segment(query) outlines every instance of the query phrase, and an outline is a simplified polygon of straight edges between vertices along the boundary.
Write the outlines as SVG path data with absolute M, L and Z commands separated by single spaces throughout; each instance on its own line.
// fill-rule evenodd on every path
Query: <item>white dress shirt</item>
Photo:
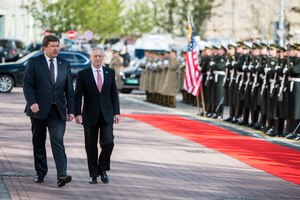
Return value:
M 102 81 L 102 86 L 104 82 L 103 67 L 102 66 L 98 69 L 92 66 L 92 68 L 94 79 L 96 83 L 97 84 L 98 84 L 97 81 L 97 72 L 98 74 L 97 70 L 100 70 L 100 73 Z

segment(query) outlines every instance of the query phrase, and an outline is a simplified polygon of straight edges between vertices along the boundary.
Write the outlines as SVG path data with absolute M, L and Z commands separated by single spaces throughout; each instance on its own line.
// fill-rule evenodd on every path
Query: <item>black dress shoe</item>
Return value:
M 244 121 L 239 122 L 238 125 L 244 126 L 248 126 L 248 122 L 247 122 L 243 120 Z
M 89 183 L 92 184 L 97 184 L 98 182 L 97 181 L 97 177 L 91 177 Z
M 109 179 L 106 173 L 106 171 L 102 171 L 100 172 L 101 180 L 102 182 L 107 184 L 108 182 L 109 184 Z
M 34 180 L 35 183 L 40 183 L 44 182 L 44 176 L 40 175 L 36 175 L 36 176 Z
M 271 129 L 266 133 L 271 137 L 274 137 L 278 135 L 278 134 L 275 130 Z
M 213 114 L 211 113 L 207 113 L 206 116 L 207 117 L 209 118 L 212 117 Z
M 249 129 L 250 128 L 254 128 L 255 124 L 255 123 L 252 122 L 248 124 Z
M 224 121 L 229 122 L 231 122 L 233 119 L 233 117 L 231 116 L 225 119 L 224 120 Z
M 214 113 L 212 116 L 212 118 L 217 119 L 218 118 L 218 114 Z
M 296 133 L 292 133 L 286 136 L 287 139 L 294 139 L 298 137 L 299 135 L 300 137 L 300 135 Z
M 72 178 L 71 176 L 67 175 L 65 176 L 60 176 L 58 179 L 57 185 L 58 187 L 62 187 L 66 185 L 67 183 L 71 182 Z
M 239 119 L 234 117 L 231 122 L 234 124 L 236 124 L 240 122 Z
M 258 123 L 257 122 L 254 126 L 254 129 L 259 130 L 261 129 L 262 124 Z

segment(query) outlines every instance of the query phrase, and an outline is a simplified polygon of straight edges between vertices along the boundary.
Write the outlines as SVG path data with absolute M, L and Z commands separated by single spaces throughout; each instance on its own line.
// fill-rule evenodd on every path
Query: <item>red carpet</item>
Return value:
M 147 123 L 162 130 L 178 136 L 180 136 L 230 156 L 255 168 L 259 169 L 276 176 L 294 183 L 300 184 L 300 152 L 296 150 L 255 138 L 246 136 L 243 136 L 216 126 L 197 121 L 184 118 L 172 115 L 157 115 L 127 114 L 122 116 L 124 116 Z

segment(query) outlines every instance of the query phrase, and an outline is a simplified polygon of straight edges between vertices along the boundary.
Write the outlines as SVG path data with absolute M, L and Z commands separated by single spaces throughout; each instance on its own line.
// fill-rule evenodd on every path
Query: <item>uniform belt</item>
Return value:
M 214 79 L 214 80 L 217 84 L 218 80 L 218 76 L 220 75 L 225 76 L 225 71 L 214 71 L 214 76 L 215 74 Z
M 291 81 L 290 90 L 291 93 L 293 91 L 293 87 L 295 82 L 299 82 L 300 84 L 300 78 L 289 78 L 289 81 Z
M 214 74 L 219 75 L 225 75 L 225 71 L 214 71 Z

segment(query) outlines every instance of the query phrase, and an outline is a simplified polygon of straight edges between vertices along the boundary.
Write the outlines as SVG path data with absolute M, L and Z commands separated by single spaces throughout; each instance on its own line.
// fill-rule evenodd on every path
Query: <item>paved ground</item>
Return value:
M 96 185 L 90 185 L 83 142 L 83 128 L 73 122 L 68 123 L 65 139 L 66 150 L 68 158 L 68 173 L 73 176 L 73 181 L 63 188 L 56 188 L 56 172 L 48 140 L 48 157 L 49 171 L 44 183 L 40 184 L 33 183 L 34 174 L 30 127 L 30 122 L 23 112 L 25 102 L 20 88 L 16 88 L 10 94 L 0 94 L 0 199 L 26 200 L 45 199 L 112 199 L 167 199 L 201 199 L 206 200 L 241 199 L 245 200 L 282 199 L 300 199 L 300 186 L 296 185 L 249 166 L 228 156 L 185 139 L 167 133 L 151 126 L 126 118 L 122 118 L 121 124 L 115 126 L 115 147 L 112 158 L 112 169 L 108 174 L 110 178 L 110 183 L 106 185 L 100 183 Z M 199 118 L 197 114 L 197 108 L 179 103 L 177 109 L 165 108 L 144 102 L 145 96 L 138 92 L 133 95 L 120 95 L 122 113 L 174 113 L 197 119 L 205 120 L 209 123 L 220 125 L 243 134 L 261 138 L 300 150 L 300 143 L 280 138 L 269 138 L 258 132 L 224 123 L 222 121 Z

